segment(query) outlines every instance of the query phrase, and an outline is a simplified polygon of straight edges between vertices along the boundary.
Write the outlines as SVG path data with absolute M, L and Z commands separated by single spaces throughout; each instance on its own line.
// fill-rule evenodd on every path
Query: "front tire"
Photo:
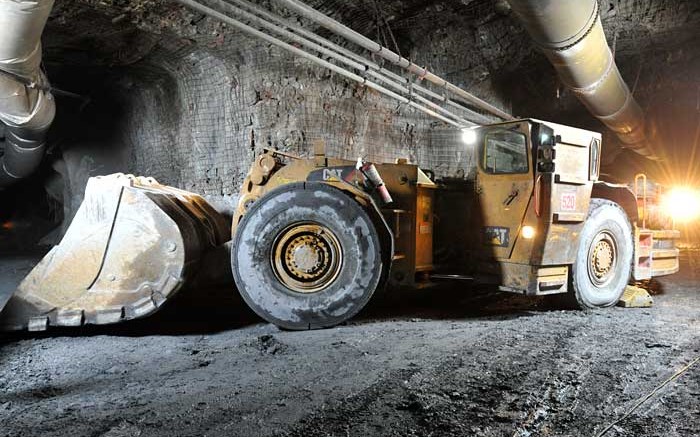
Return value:
M 357 202 L 340 190 L 327 184 L 306 182 L 289 184 L 272 190 L 253 204 L 238 226 L 232 248 L 232 267 L 236 284 L 243 298 L 253 311 L 267 321 L 283 328 L 295 330 L 324 328 L 342 323 L 355 315 L 365 306 L 381 283 L 383 278 L 382 247 L 379 236 L 369 215 Z
M 628 283 L 630 276 L 633 253 L 632 228 L 624 211 L 617 203 L 603 199 L 591 199 L 589 213 L 580 235 L 576 260 L 572 268 L 572 303 L 583 309 L 601 308 L 614 306 L 618 302 Z

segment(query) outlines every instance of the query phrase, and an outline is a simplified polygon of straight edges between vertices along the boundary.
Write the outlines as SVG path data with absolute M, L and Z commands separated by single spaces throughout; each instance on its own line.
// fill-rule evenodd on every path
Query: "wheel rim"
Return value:
M 342 250 L 338 239 L 333 232 L 326 227 L 316 223 L 305 222 L 291 225 L 282 231 L 274 241 L 271 253 L 271 263 L 275 274 L 279 281 L 291 290 L 300 293 L 313 293 L 324 289 L 336 279 L 340 271 L 342 262 Z
M 588 274 L 591 281 L 596 287 L 603 287 L 609 284 L 613 280 L 618 262 L 617 251 L 617 243 L 613 235 L 607 231 L 601 231 L 595 236 L 590 247 L 588 257 Z

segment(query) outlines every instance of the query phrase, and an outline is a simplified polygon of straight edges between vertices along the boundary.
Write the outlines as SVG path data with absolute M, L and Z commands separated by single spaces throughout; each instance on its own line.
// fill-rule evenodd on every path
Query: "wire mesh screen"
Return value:
M 95 21 L 87 34 L 98 41 L 105 60 L 120 65 L 129 64 L 128 77 L 121 81 L 126 118 L 121 123 L 121 136 L 131 152 L 131 172 L 155 176 L 161 181 L 205 194 L 236 194 L 255 154 L 267 146 L 307 157 L 315 141 L 324 141 L 328 155 L 355 160 L 359 155 L 374 161 L 391 162 L 400 157 L 434 170 L 438 176 L 471 176 L 473 167 L 471 152 L 460 142 L 459 133 L 413 109 L 254 38 L 250 38 L 202 15 L 169 2 L 159 3 L 147 17 L 153 26 L 174 22 L 176 37 L 166 32 L 146 40 L 129 38 L 113 20 Z M 532 42 L 512 15 L 495 7 L 503 1 L 483 0 L 438 1 L 306 0 L 309 5 L 396 51 L 492 104 L 509 111 L 513 99 L 530 100 L 533 95 L 544 101 L 557 91 L 554 73 L 543 58 L 532 57 Z M 700 2 L 641 0 L 613 0 L 599 3 L 609 42 L 621 56 L 635 48 L 653 46 L 665 55 L 661 41 L 677 41 L 700 21 Z M 288 10 L 273 0 L 254 0 L 253 2 L 362 55 L 369 54 Z M 641 77 L 639 90 L 645 90 L 641 83 L 654 72 L 646 58 L 632 53 L 636 61 L 626 70 Z M 53 48 L 54 58 L 62 61 L 73 43 L 70 37 L 46 42 L 45 47 Z M 516 85 L 511 86 L 512 76 L 498 74 L 529 60 L 535 59 L 534 68 L 520 68 Z M 86 37 L 82 24 L 74 37 Z M 123 11 L 115 3 L 115 17 Z M 389 68 L 375 56 L 371 60 Z M 549 91 L 542 85 L 552 83 Z M 650 43 L 639 44 L 640 38 Z
M 429 141 L 426 147 L 420 150 L 417 161 L 421 167 L 433 170 L 436 176 L 441 177 L 446 177 L 470 179 L 474 179 L 476 175 L 476 152 L 474 144 L 466 144 L 462 138 L 462 133 L 459 129 L 444 127 L 437 127 L 430 130 L 429 135 Z
M 474 169 L 473 154 L 460 140 L 460 131 L 449 129 L 420 112 L 282 50 L 221 26 L 201 27 L 214 32 L 196 34 L 191 41 L 164 37 L 146 59 L 133 65 L 130 71 L 133 81 L 124 96 L 129 109 L 123 135 L 132 152 L 132 170 L 204 194 L 236 194 L 254 156 L 267 147 L 307 156 L 316 142 L 323 141 L 328 155 L 353 160 L 360 156 L 375 162 L 392 162 L 399 157 L 435 171 L 438 176 L 471 177 Z M 507 109 L 509 98 L 498 90 L 498 69 L 521 63 L 531 45 L 521 29 L 495 9 L 493 1 L 425 2 L 410 0 L 400 2 L 313 0 L 308 3 L 375 40 L 397 44 L 389 46 L 488 101 Z M 618 35 L 620 49 L 624 49 L 624 38 L 638 31 L 629 21 L 631 16 L 646 20 L 656 17 L 663 24 L 685 13 L 684 22 L 696 22 L 696 9 L 687 6 L 680 12 L 663 2 L 616 0 L 602 6 L 603 18 Z M 281 14 L 327 37 L 329 33 L 288 12 Z M 269 10 L 276 2 L 256 2 Z M 357 47 L 343 45 L 367 56 Z
M 254 156 L 266 148 L 277 149 L 303 156 L 309 156 L 315 142 L 322 141 L 329 156 L 354 160 L 361 156 L 373 162 L 393 162 L 398 158 L 405 158 L 442 176 L 468 175 L 469 158 L 459 140 L 459 131 L 447 129 L 416 110 L 386 98 L 359 84 L 346 80 L 304 60 L 237 35 L 237 44 L 223 45 L 215 52 L 184 43 L 162 42 L 147 60 L 130 68 L 131 85 L 128 91 L 128 118 L 124 124 L 124 137 L 132 152 L 132 172 L 154 176 L 161 181 L 205 194 L 228 195 L 237 192 Z

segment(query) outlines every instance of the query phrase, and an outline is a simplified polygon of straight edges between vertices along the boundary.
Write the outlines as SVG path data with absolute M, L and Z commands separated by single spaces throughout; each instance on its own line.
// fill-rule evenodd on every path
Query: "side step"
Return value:
M 89 178 L 84 199 L 62 241 L 47 254 L 22 282 L 0 315 L 0 330 L 45 330 L 50 326 L 80 326 L 86 324 L 108 324 L 144 317 L 153 313 L 179 289 L 193 271 L 205 250 L 222 244 L 230 238 L 230 229 L 225 219 L 198 195 L 159 184 L 153 179 L 121 174 Z
M 675 240 L 680 239 L 680 232 L 676 230 L 654 230 L 635 228 L 635 254 L 633 266 L 633 276 L 636 281 L 652 279 L 650 278 L 655 277 L 673 274 L 679 271 L 679 264 L 680 252 L 675 246 Z

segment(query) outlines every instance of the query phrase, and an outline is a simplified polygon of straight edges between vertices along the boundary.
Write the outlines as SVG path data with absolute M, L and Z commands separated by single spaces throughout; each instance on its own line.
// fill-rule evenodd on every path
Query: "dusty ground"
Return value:
M 308 332 L 284 332 L 261 322 L 245 310 L 230 309 L 243 303 L 221 294 L 201 300 L 191 291 L 153 319 L 112 328 L 51 332 L 47 335 L 3 337 L 0 344 L 0 436 L 149 436 L 154 435 L 207 436 L 467 436 L 594 435 L 677 370 L 700 355 L 700 286 L 688 267 L 685 274 L 660 281 L 661 292 L 653 309 L 614 309 L 589 313 L 549 310 L 542 301 L 466 288 L 408 294 L 390 309 L 377 306 L 352 323 L 333 329 Z M 692 436 L 700 434 L 700 363 L 660 391 L 606 436 Z

